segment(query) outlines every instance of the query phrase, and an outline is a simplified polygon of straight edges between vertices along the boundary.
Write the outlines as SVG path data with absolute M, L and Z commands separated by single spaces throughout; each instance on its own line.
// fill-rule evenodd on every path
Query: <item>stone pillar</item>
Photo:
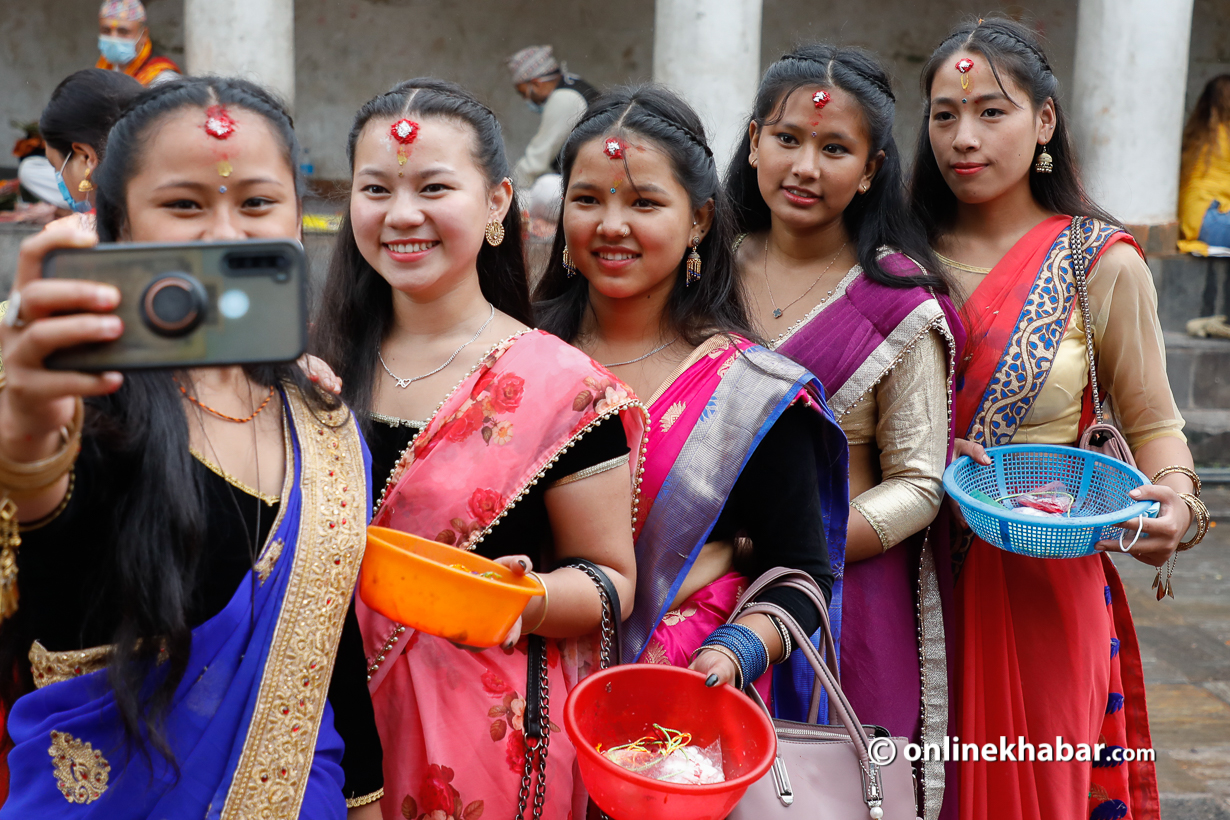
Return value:
M 759 82 L 762 0 L 656 0 L 653 67 L 653 78 L 680 93 L 699 113 L 705 125 L 718 167 L 723 173 L 742 133 Z
M 1072 118 L 1086 184 L 1095 200 L 1117 218 L 1127 223 L 1148 251 L 1173 253 L 1177 236 L 1177 201 L 1193 0 L 1080 0 L 1075 60 Z
M 187 70 L 189 74 L 213 74 L 242 77 L 265 86 L 279 94 L 293 110 L 295 87 L 294 25 L 294 0 L 184 0 L 184 33 Z

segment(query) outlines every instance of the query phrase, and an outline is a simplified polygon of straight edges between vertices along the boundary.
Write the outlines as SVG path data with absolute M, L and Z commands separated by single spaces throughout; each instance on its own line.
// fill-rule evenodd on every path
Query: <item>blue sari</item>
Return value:
M 314 413 L 294 388 L 285 390 L 288 467 L 281 509 L 255 567 L 221 612 L 194 630 L 188 665 L 163 725 L 177 765 L 153 751 L 143 755 L 126 739 L 105 667 L 105 656 L 96 650 L 44 654 L 58 662 L 63 674 L 15 702 L 7 727 L 15 745 L 8 755 L 11 789 L 0 818 L 82 818 L 101 819 L 176 818 L 241 819 L 265 817 L 341 820 L 345 815 L 341 761 L 343 746 L 326 699 L 337 647 L 363 553 L 367 509 L 371 509 L 369 486 L 370 456 L 347 409 Z

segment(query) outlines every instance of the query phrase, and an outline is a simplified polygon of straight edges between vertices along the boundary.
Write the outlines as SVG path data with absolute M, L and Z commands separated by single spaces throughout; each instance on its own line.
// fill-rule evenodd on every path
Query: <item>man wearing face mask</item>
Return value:
M 176 63 L 164 56 L 155 56 L 146 21 L 146 12 L 141 0 L 107 0 L 101 6 L 99 14 L 99 48 L 101 55 L 95 67 L 110 70 L 121 71 L 148 87 L 181 77 L 182 73 Z
M 520 190 L 528 190 L 541 175 L 559 171 L 558 154 L 568 135 L 589 104 L 599 96 L 599 91 L 578 76 L 571 74 L 555 59 L 551 45 L 526 47 L 510 57 L 507 62 L 514 86 L 532 110 L 542 115 L 539 129 L 514 167 L 514 182 Z

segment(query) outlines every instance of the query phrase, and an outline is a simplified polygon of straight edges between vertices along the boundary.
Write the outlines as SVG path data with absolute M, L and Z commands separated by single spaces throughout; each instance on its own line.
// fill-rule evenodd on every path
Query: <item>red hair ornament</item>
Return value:
M 404 166 L 410 154 L 409 146 L 415 142 L 419 133 L 420 127 L 418 123 L 405 118 L 402 118 L 393 123 L 390 129 L 390 136 L 398 143 L 397 156 L 399 166 Z M 403 172 L 399 171 L 399 177 Z
M 968 74 L 974 68 L 975 64 L 972 59 L 967 57 L 959 59 L 955 66 L 956 70 L 961 74 L 961 85 L 964 90 L 968 89 L 970 82 Z

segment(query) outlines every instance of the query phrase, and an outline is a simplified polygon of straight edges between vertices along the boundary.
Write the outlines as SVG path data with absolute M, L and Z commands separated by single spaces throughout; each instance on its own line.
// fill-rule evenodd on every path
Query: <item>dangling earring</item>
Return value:
M 573 265 L 569 250 L 565 243 L 563 250 L 562 257 L 562 264 L 566 272 L 566 278 L 574 278 L 579 272 L 577 268 Z
M 1046 149 L 1046 144 L 1042 144 L 1041 151 L 1037 157 L 1033 169 L 1035 173 L 1044 174 L 1049 174 L 1053 172 L 1053 159 Z
M 94 191 L 96 188 L 95 184 L 91 182 L 89 178 L 92 170 L 88 165 L 84 177 L 80 182 L 78 186 L 78 191 L 85 193 Z
M 493 219 L 486 224 L 485 233 L 486 242 L 493 247 L 499 246 L 504 241 L 505 235 L 505 229 L 501 222 Z
M 688 255 L 686 269 L 686 286 L 689 286 L 700 279 L 702 262 L 701 258 L 697 250 L 701 238 L 698 236 L 693 238 L 691 251 Z

